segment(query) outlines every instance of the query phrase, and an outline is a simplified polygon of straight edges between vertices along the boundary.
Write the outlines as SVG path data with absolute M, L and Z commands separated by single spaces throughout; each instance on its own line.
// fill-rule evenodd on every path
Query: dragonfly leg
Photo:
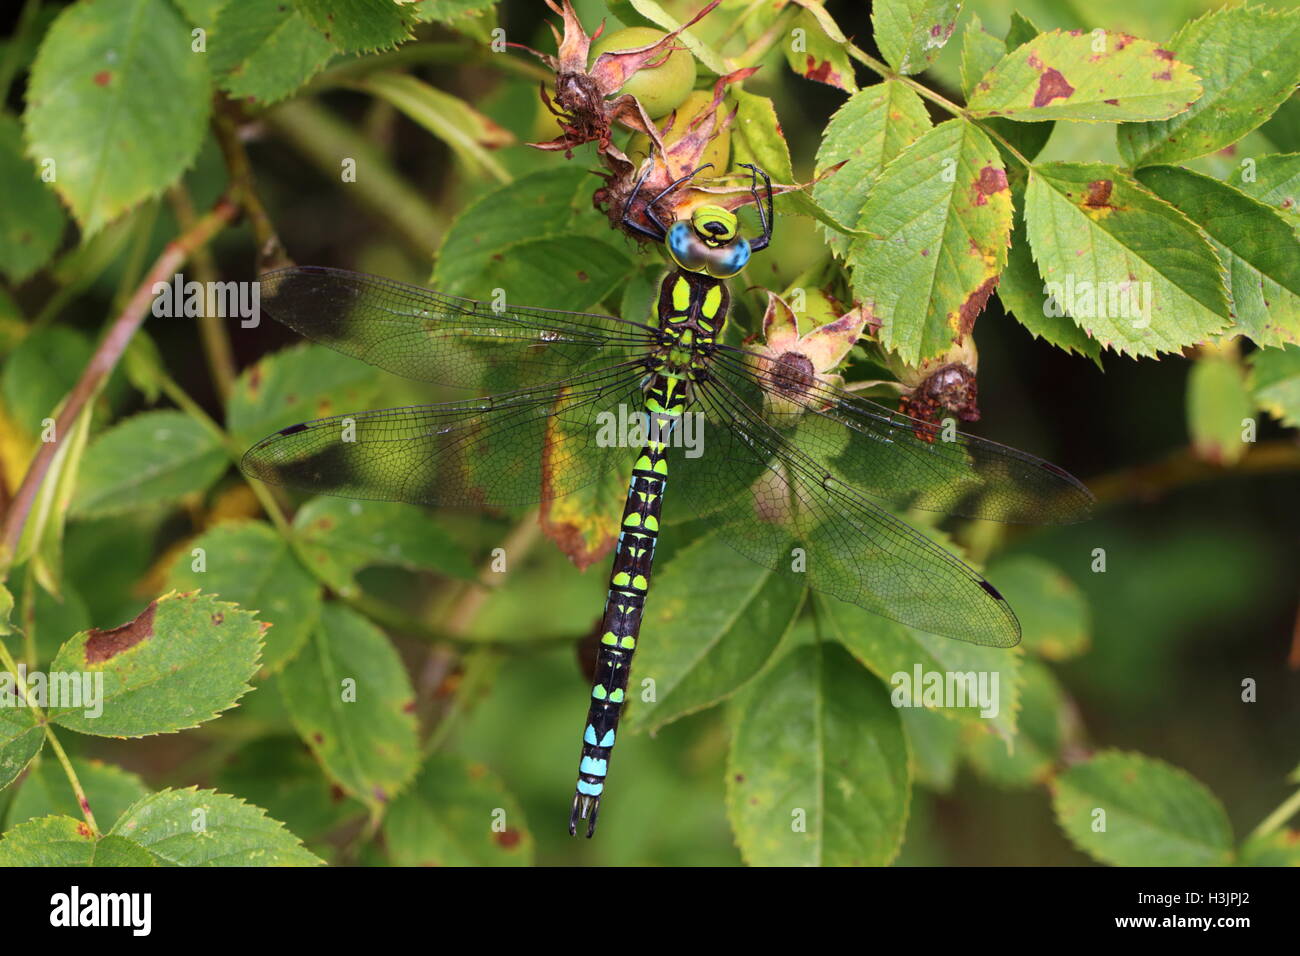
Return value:
M 773 195 L 770 178 L 763 170 L 752 164 L 742 163 L 737 165 L 750 169 L 752 177 L 751 190 L 758 213 L 762 230 L 762 235 L 750 243 L 751 252 L 757 252 L 767 247 L 771 239 L 774 222 L 774 210 Z M 759 175 L 763 178 L 766 189 L 766 212 L 761 198 L 759 194 L 757 184 Z
M 655 216 L 651 204 L 646 204 L 646 217 L 654 225 L 655 229 L 651 229 L 637 222 L 632 218 L 631 209 L 634 202 L 639 195 L 645 180 L 653 168 L 653 163 L 647 162 L 644 169 L 624 204 L 621 220 L 623 226 L 658 242 L 662 242 L 666 235 L 666 230 Z

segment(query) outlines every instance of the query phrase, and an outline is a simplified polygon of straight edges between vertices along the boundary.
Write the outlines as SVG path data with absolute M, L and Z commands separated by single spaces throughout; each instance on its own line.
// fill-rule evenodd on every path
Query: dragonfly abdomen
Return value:
M 640 632 L 642 613 L 652 574 L 654 552 L 659 531 L 662 500 L 667 475 L 666 440 L 683 412 L 682 381 L 674 375 L 656 374 L 646 392 L 646 410 L 654 427 L 651 432 L 655 437 L 640 452 L 634 466 L 617 539 L 596 664 L 569 829 L 575 835 L 579 819 L 588 819 L 587 837 L 593 836 L 620 717 L 625 703 L 632 659 Z

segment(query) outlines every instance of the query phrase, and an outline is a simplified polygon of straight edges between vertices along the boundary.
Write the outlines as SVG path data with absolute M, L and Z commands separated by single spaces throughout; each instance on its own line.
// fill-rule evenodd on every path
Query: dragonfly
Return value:
M 241 461 L 244 473 L 262 481 L 324 494 L 437 506 L 507 509 L 561 498 L 632 466 L 613 557 L 569 823 L 569 833 L 594 834 L 650 585 L 669 476 L 683 516 L 701 520 L 741 554 L 776 573 L 797 574 L 814 590 L 926 632 L 987 646 L 1011 647 L 1020 641 L 1020 626 L 1006 599 L 983 576 L 899 516 L 911 509 L 1008 522 L 1069 523 L 1085 517 L 1093 500 L 1085 486 L 1065 470 L 1024 452 L 958 431 L 938 439 L 933 425 L 894 411 L 814 374 L 806 357 L 792 352 L 773 358 L 729 331 L 730 279 L 771 242 L 775 218 L 769 177 L 748 165 L 761 232 L 745 239 L 734 211 L 707 204 L 668 224 L 655 214 L 656 202 L 695 173 L 684 176 L 632 213 L 645 173 L 623 207 L 623 225 L 662 246 L 668 261 L 652 316 L 640 319 L 475 301 L 365 274 L 308 265 L 281 270 L 261 278 L 262 309 L 274 319 L 320 344 L 404 377 L 474 390 L 476 398 L 327 417 L 285 428 L 251 446 Z M 605 426 L 618 410 L 632 410 L 643 427 L 612 441 Z M 701 424 L 694 451 L 682 439 L 687 414 Z

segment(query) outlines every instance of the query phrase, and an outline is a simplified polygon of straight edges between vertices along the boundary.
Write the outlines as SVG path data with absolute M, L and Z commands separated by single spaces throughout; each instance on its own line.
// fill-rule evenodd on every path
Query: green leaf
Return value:
M 951 791 L 956 776 L 958 751 L 961 726 L 933 711 L 922 708 L 902 708 L 899 713 L 909 746 L 912 774 L 917 784 L 939 792 Z
M 0 269 L 12 284 L 19 284 L 47 262 L 58 246 L 64 230 L 65 219 L 57 198 L 40 179 L 34 166 L 23 154 L 22 133 L 18 123 L 9 115 L 0 115 L 0 181 L 5 183 L 5 200 L 0 206 Z
M 983 29 L 983 24 L 978 14 L 973 14 L 963 34 L 960 71 L 961 71 L 961 89 L 964 96 L 969 97 L 980 79 L 994 67 L 1007 54 L 1007 43 Z
M 278 101 L 294 93 L 326 65 L 335 52 L 329 40 L 310 25 L 298 10 L 284 0 L 244 0 L 238 3 L 228 2 L 219 9 L 209 44 L 211 69 L 221 88 L 232 97 L 266 105 Z
M 848 41 L 823 6 L 813 0 L 803 0 L 802 7 L 789 27 L 791 37 L 781 44 L 788 64 L 794 72 L 808 79 L 827 84 L 851 93 L 858 89 L 853 64 L 847 51 Z M 796 50 L 793 35 L 794 30 L 802 30 L 800 49 Z
M 301 553 L 314 573 L 342 595 L 349 596 L 359 593 L 355 575 L 363 568 L 379 565 L 433 571 L 466 580 L 474 579 L 476 571 L 467 554 L 425 510 L 394 502 L 356 501 L 319 496 L 305 504 L 294 517 L 294 528 L 302 546 Z
M 1206 233 L 1226 270 L 1236 328 L 1260 345 L 1276 345 L 1300 341 L 1300 240 L 1292 226 L 1268 206 L 1215 179 L 1182 168 L 1161 166 L 1139 170 L 1135 176 L 1150 190 L 1179 209 Z
M 29 157 L 39 164 L 50 158 L 55 161 L 55 188 L 70 207 L 85 235 L 93 234 L 130 207 L 163 191 L 195 160 L 203 138 L 210 106 L 209 78 L 204 57 L 191 52 L 191 39 L 185 23 L 166 0 L 99 0 L 93 3 L 76 3 L 64 9 L 44 38 L 29 79 L 25 117 Z
M 1182 27 L 1167 45 L 1203 79 L 1204 95 L 1189 104 L 1190 109 L 1162 122 L 1121 126 L 1118 131 L 1118 146 L 1125 160 L 1132 166 L 1177 162 L 1209 153 L 1231 144 L 1265 122 L 1300 83 L 1300 58 L 1294 54 L 1300 39 L 1300 11 L 1273 12 L 1244 4 L 1211 12 Z
M 1263 837 L 1250 839 L 1245 842 L 1240 851 L 1240 864 L 1249 866 L 1292 867 L 1300 866 L 1300 831 L 1293 829 L 1281 829 Z
M 474 175 L 482 176 L 485 171 L 500 181 L 509 181 L 510 175 L 490 151 L 514 143 L 512 134 L 459 98 L 436 88 L 413 76 L 396 73 L 376 73 L 358 82 L 357 87 L 388 102 L 450 147 Z
M 1218 799 L 1183 770 L 1143 755 L 1104 750 L 1086 761 L 1073 766 L 1057 777 L 1052 791 L 1053 807 L 1059 823 L 1072 843 L 1093 858 L 1112 865 L 1151 866 L 1224 865 L 1229 859 L 1232 843 L 1231 826 Z
M 392 862 L 400 866 L 524 866 L 533 863 L 534 841 L 519 804 L 497 776 L 481 765 L 453 755 L 435 754 L 428 759 L 412 787 L 394 801 L 384 818 L 383 831 Z
M 417 774 L 420 758 L 414 712 L 414 693 L 400 658 L 384 635 L 356 612 L 329 602 L 322 609 L 321 620 L 311 640 L 278 678 L 294 726 L 331 779 L 375 813 L 396 795 Z
M 1054 300 L 1049 300 L 1044 282 L 1033 259 L 1024 219 L 1024 185 L 1022 181 L 1013 189 L 1014 225 L 1006 266 L 999 279 L 997 294 L 1004 307 L 1034 336 L 1064 350 L 1088 356 L 1100 365 L 1101 346 L 1060 309 Z
M 0 842 L 0 867 L 30 866 L 126 866 L 135 867 L 156 865 L 153 856 L 133 841 L 114 836 L 106 836 L 97 840 L 84 821 L 65 816 L 49 816 L 25 822 L 8 830 Z
M 116 766 L 98 761 L 73 757 L 71 761 L 100 829 L 110 828 L 131 805 L 151 791 L 139 776 Z M 79 802 L 61 765 L 51 758 L 39 762 L 26 777 L 18 789 L 6 819 L 6 826 L 10 827 L 28 820 L 59 813 L 74 818 L 81 815 Z
M 393 47 L 410 38 L 410 29 L 413 18 L 409 6 L 392 3 L 378 3 L 373 0 L 294 0 L 299 12 L 327 38 L 339 51 L 347 53 L 368 52 Z
M 325 836 L 346 821 L 360 817 L 365 809 L 360 804 L 341 795 L 322 773 L 307 747 L 297 737 L 290 734 L 278 734 L 253 740 L 239 748 L 217 774 L 216 781 L 219 789 L 239 794 L 251 802 L 264 808 L 306 841 Z
M 1187 417 L 1194 450 L 1198 458 L 1216 465 L 1233 465 L 1241 459 L 1249 446 L 1246 437 L 1247 421 L 1253 426 L 1253 406 L 1242 369 L 1238 362 L 1220 354 L 1205 354 L 1195 361 L 1188 381 L 1187 400 Z
M 44 480 L 37 491 L 20 537 L 14 558 L 17 563 L 29 560 L 37 580 L 46 591 L 59 595 L 63 575 L 62 564 L 66 519 L 84 456 L 94 405 L 86 403 L 56 450 Z
M 882 169 L 931 126 L 923 100 L 897 79 L 888 79 L 883 82 L 863 89 L 848 99 L 830 119 L 817 154 L 816 173 L 819 178 L 813 188 L 813 199 L 837 221 L 852 224 L 858 222 L 872 186 Z M 822 231 L 828 245 L 838 254 L 845 255 L 851 239 L 825 227 Z M 840 168 L 826 175 L 826 171 L 842 163 Z
M 1038 35 L 1038 31 L 1022 17 L 1014 20 L 1005 42 L 983 30 L 980 19 L 976 14 L 968 25 L 964 38 L 961 65 L 961 79 L 963 94 L 969 99 L 980 80 L 1011 50 Z M 1052 121 L 1028 124 L 997 117 L 985 119 L 982 125 L 1005 139 L 1023 155 L 1031 160 L 1044 148 L 1056 124 Z M 1015 158 L 1004 151 L 1004 157 Z
M 90 629 L 67 640 L 50 666 L 51 672 L 83 676 L 82 684 L 93 681 L 91 693 L 57 706 L 52 701 L 46 712 L 53 723 L 94 736 L 136 737 L 193 728 L 232 707 L 250 688 L 247 681 L 256 670 L 264 626 L 249 612 L 201 593 L 179 594 L 172 592 L 150 603 L 133 621 L 111 630 Z
M 1201 86 L 1191 68 L 1155 43 L 1122 34 L 1058 30 L 1041 34 L 1007 54 L 977 85 L 968 102 L 968 110 L 976 117 L 1000 116 L 1024 122 L 1052 119 L 1113 122 L 1163 119 L 1181 112 L 1201 93 Z
M 1300 427 L 1300 347 L 1288 346 L 1282 349 L 1270 348 L 1259 349 L 1249 356 L 1250 368 L 1249 387 L 1256 403 L 1259 407 L 1289 427 Z
M 1058 661 L 1077 657 L 1088 649 L 1090 643 L 1091 617 L 1087 602 L 1077 585 L 1055 565 L 1033 555 L 1015 555 L 1001 558 L 989 566 L 988 575 L 1015 610 L 1021 622 L 1023 644 L 1026 650 L 1048 660 Z
M 75 384 L 94 351 L 92 344 L 81 332 L 57 325 L 36 329 L 24 337 L 9 355 L 0 374 L 0 391 L 3 395 L 7 415 L 31 438 L 41 437 L 45 418 L 52 418 L 55 409 Z
M 266 356 L 244 371 L 236 381 L 228 402 L 227 419 L 230 432 L 241 444 L 250 445 L 280 428 L 306 420 L 362 408 L 378 389 L 378 372 L 372 367 L 320 345 L 302 344 Z
M 925 133 L 886 167 L 874 184 L 857 225 L 881 238 L 852 240 L 848 253 L 854 296 L 872 309 L 881 323 L 880 341 L 910 365 L 943 353 L 970 332 L 1005 263 L 1012 222 L 1011 197 L 1002 160 L 989 139 L 974 125 L 955 118 Z
M 638 679 L 654 679 L 656 700 L 648 703 L 638 696 L 624 721 L 633 729 L 654 731 L 685 715 L 707 708 L 731 696 L 760 672 L 792 624 L 803 601 L 803 582 L 750 562 L 716 535 L 707 534 L 676 553 L 654 580 L 655 599 L 648 605 L 642 632 L 652 636 L 640 650 L 637 662 Z
M 229 459 L 217 436 L 184 412 L 171 410 L 147 411 L 125 420 L 100 433 L 89 446 L 71 509 L 77 517 L 95 517 L 154 507 L 204 492 L 229 468 Z
M 975 645 L 917 631 L 841 601 L 817 597 L 818 613 L 828 636 L 839 642 L 864 666 L 890 687 L 902 706 L 924 707 L 951 720 L 991 730 L 1004 740 L 1014 738 L 1020 701 L 1022 654 L 1008 649 Z M 957 701 L 935 702 L 924 697 L 925 682 L 931 674 L 962 675 L 967 687 L 984 677 L 986 688 L 997 693 L 988 716 L 983 716 L 976 696 L 969 697 L 966 706 L 956 706 Z
M 1005 742 L 979 728 L 968 726 L 963 728 L 965 756 L 979 774 L 995 784 L 1004 787 L 1027 787 L 1042 784 L 1048 779 L 1060 753 L 1062 743 L 1061 714 L 1064 703 L 1063 694 L 1051 671 L 1043 664 L 1035 660 L 1027 660 L 1023 667 L 1024 683 L 1021 692 L 1021 710 L 1013 749 L 1009 751 Z
M 1026 196 L 1026 223 L 1033 255 L 1054 299 L 1093 339 L 1123 354 L 1146 356 L 1178 351 L 1226 328 L 1228 309 L 1218 257 L 1192 222 L 1114 167 L 1103 164 L 1044 163 L 1032 170 Z
M 319 582 L 303 568 L 285 540 L 274 529 L 261 522 L 251 521 L 219 525 L 190 542 L 173 563 L 167 585 L 182 592 L 199 589 L 257 613 L 259 620 L 271 625 L 264 633 L 263 667 L 272 672 L 277 671 L 303 647 L 319 616 L 321 601 Z
M 875 39 L 882 54 L 888 62 L 903 74 L 916 74 L 927 68 L 935 59 L 952 34 L 961 5 L 960 0 L 877 0 L 872 5 L 871 17 Z
M 112 834 L 129 840 L 143 847 L 163 865 L 190 866 L 313 866 L 323 862 L 302 846 L 300 840 L 279 822 L 268 817 L 265 811 L 234 796 L 191 787 L 183 790 L 166 790 L 146 796 L 127 810 L 112 829 Z
M 0 700 L 6 705 L 0 708 L 0 789 L 6 787 L 17 778 L 42 748 L 45 737 L 44 727 L 37 722 L 30 706 L 16 706 L 20 699 L 12 674 L 0 672 Z
M 1300 236 L 1300 153 L 1263 156 L 1256 159 L 1251 158 L 1236 169 L 1228 183 L 1257 200 L 1276 209 Z
M 736 697 L 734 704 L 731 744 L 726 769 L 728 816 L 744 860 L 752 865 L 885 866 L 895 857 L 902 842 L 910 794 L 907 750 L 899 718 L 884 688 L 834 644 L 799 646 Z
M 527 176 L 486 195 L 465 209 L 448 230 L 435 265 L 433 285 L 448 294 L 491 296 L 496 289 L 504 289 L 510 302 L 575 310 L 591 309 L 633 269 L 628 254 L 605 241 L 611 234 L 604 221 L 590 214 L 591 176 L 584 171 L 561 167 Z
M 418 0 L 412 7 L 412 11 L 417 21 L 424 22 L 439 22 L 457 26 L 457 22 L 480 14 L 487 10 L 496 6 L 497 0 Z
M 736 116 L 731 128 L 733 157 L 733 166 L 743 162 L 753 164 L 764 170 L 777 182 L 793 182 L 795 178 L 789 151 L 773 102 L 770 98 L 746 91 L 734 85 L 728 92 L 736 105 Z

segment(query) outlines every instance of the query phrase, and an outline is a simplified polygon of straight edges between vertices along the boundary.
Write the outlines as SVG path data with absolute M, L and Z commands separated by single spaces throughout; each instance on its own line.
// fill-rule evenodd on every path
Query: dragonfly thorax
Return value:
M 657 359 L 672 372 L 690 377 L 690 371 L 702 369 L 725 325 L 730 297 L 725 284 L 712 277 L 679 269 L 669 273 L 661 284 L 657 307 L 657 317 L 661 335 L 661 345 Z

